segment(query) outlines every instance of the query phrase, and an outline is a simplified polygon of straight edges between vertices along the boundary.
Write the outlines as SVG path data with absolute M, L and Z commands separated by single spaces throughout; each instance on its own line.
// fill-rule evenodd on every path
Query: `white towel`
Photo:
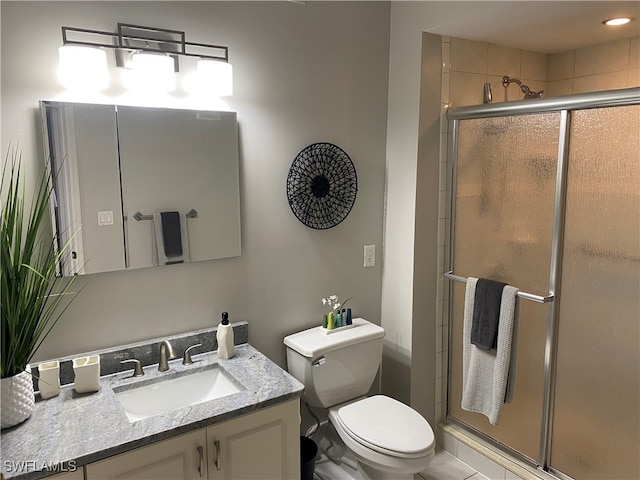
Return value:
M 496 350 L 484 351 L 473 346 L 470 340 L 473 317 L 474 300 L 477 278 L 469 277 L 467 281 L 465 300 L 463 338 L 463 389 L 461 406 L 463 410 L 484 414 L 494 426 L 499 422 L 503 404 L 512 401 L 515 385 L 515 380 L 517 345 L 518 321 L 516 296 L 518 289 L 509 285 L 505 286 L 502 296 L 498 330 L 497 346 Z
M 165 253 L 163 236 L 162 217 L 161 213 L 153 213 L 153 226 L 152 230 L 153 242 L 153 257 L 154 265 L 164 265 L 176 263 L 186 263 L 190 262 L 187 223 L 187 218 L 185 214 L 180 213 L 180 223 L 181 237 L 182 255 L 178 257 L 174 257 L 168 258 Z

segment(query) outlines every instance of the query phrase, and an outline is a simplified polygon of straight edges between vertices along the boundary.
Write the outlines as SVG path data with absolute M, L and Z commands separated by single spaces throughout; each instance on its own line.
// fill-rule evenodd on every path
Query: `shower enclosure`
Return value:
M 450 263 L 449 321 L 450 325 L 448 419 L 535 467 L 566 479 L 640 479 L 640 88 L 597 93 L 460 108 L 449 111 L 452 160 Z M 520 288 L 516 388 L 513 401 L 505 405 L 499 425 L 492 426 L 485 416 L 461 410 L 463 330 L 464 282 L 468 276 L 498 280 Z

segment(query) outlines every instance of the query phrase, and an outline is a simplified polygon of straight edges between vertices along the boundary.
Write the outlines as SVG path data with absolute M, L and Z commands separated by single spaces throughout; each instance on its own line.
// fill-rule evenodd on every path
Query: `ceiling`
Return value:
M 424 29 L 431 33 L 497 44 L 545 53 L 555 53 L 599 44 L 640 35 L 640 1 L 512 1 L 441 1 L 429 3 L 429 16 Z M 605 27 L 601 21 L 618 16 L 632 16 L 636 19 L 626 26 L 616 27 Z

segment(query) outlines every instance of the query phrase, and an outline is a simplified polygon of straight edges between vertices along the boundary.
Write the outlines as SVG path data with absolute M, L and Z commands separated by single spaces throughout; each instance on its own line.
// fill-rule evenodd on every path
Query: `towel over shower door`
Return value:
M 560 123 L 560 112 L 515 116 L 459 120 L 453 240 L 453 271 L 460 276 L 484 277 L 505 282 L 527 292 L 542 295 L 548 295 L 552 244 L 556 172 Z M 549 306 L 522 299 L 518 300 L 520 325 L 515 392 L 512 403 L 505 405 L 499 425 L 492 426 L 485 416 L 461 410 L 464 284 L 451 282 L 451 349 L 449 380 L 448 415 L 532 459 L 538 458 L 542 418 L 545 334 Z
M 558 343 L 557 368 L 551 460 L 551 467 L 575 479 L 640 479 L 640 134 L 640 105 L 577 111 L 572 114 L 570 152 L 569 156 Z

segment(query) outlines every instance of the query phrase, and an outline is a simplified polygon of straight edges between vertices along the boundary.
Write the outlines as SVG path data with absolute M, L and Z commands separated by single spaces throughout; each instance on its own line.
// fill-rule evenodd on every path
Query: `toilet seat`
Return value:
M 415 459 L 425 457 L 434 447 L 434 434 L 428 422 L 417 412 L 408 406 L 392 398 L 381 395 L 371 396 L 331 410 L 330 416 L 334 423 L 338 422 L 344 432 L 350 436 L 353 440 L 373 450 L 382 454 L 400 458 Z

